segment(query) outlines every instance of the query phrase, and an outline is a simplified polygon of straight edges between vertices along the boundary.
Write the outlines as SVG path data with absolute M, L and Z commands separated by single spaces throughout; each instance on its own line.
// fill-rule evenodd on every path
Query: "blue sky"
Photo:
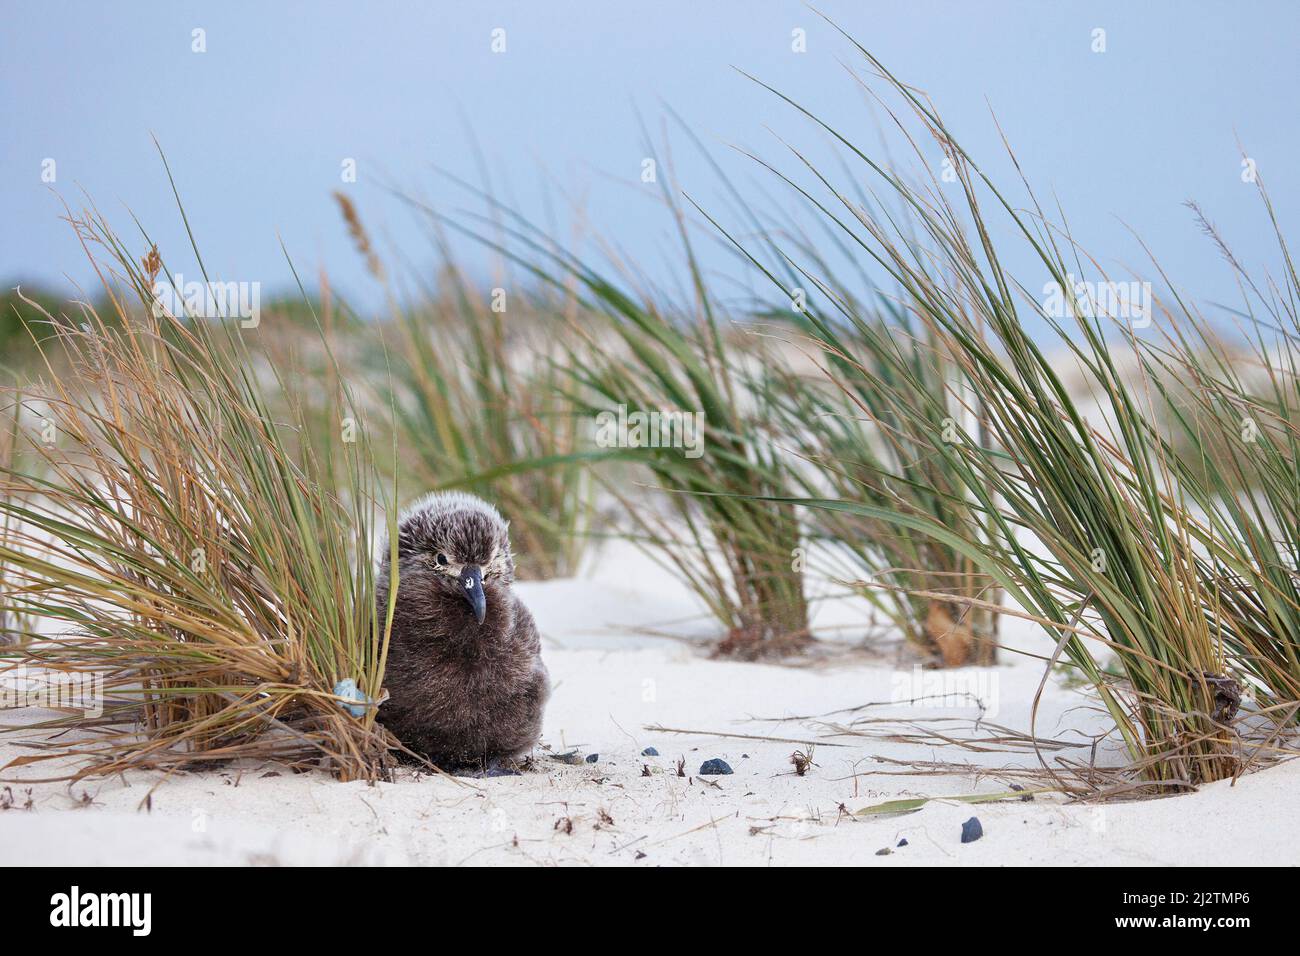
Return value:
M 0 33 L 0 281 L 89 282 L 90 272 L 61 212 L 58 195 L 80 206 L 83 188 L 125 234 L 128 208 L 146 224 L 173 269 L 186 267 L 183 232 L 150 136 L 156 134 L 168 157 L 206 261 L 220 275 L 282 290 L 292 282 L 280 240 L 306 275 L 327 268 L 334 284 L 362 303 L 373 293 L 329 195 L 343 188 L 354 197 L 372 231 L 418 267 L 435 259 L 424 235 L 381 185 L 395 182 L 452 212 L 465 202 L 434 166 L 477 179 L 476 141 L 498 192 L 533 216 L 551 215 L 562 235 L 573 232 L 575 211 L 665 284 L 674 270 L 671 233 L 652 192 L 638 181 L 645 150 L 638 113 L 656 134 L 668 104 L 710 145 L 747 195 L 777 189 L 727 146 L 737 144 L 779 157 L 777 134 L 824 157 L 824 140 L 786 106 L 732 69 L 741 67 L 822 112 L 844 131 L 874 145 L 877 123 L 844 65 L 861 66 L 847 43 L 802 3 L 722 2 L 319 3 L 49 2 L 26 4 L 3 0 L 5 28 Z M 1006 175 L 992 107 L 1036 188 L 1060 201 L 1079 240 L 1106 263 L 1143 264 L 1129 227 L 1139 232 L 1185 289 L 1207 301 L 1233 298 L 1232 279 L 1181 203 L 1197 198 L 1244 262 L 1273 265 L 1277 255 L 1253 189 L 1242 183 L 1238 141 L 1258 166 L 1285 225 L 1297 211 L 1300 183 L 1290 169 L 1300 151 L 1293 96 L 1300 85 L 1300 7 L 1293 3 L 825 2 L 819 6 L 902 77 L 929 92 L 968 151 Z M 707 207 L 724 210 L 714 175 L 679 135 L 672 135 L 676 178 Z M 42 162 L 57 163 L 57 195 L 41 180 Z M 792 52 L 791 30 L 807 31 L 807 53 Z M 357 183 L 341 183 L 341 163 L 356 160 Z M 1106 52 L 1092 52 L 1092 30 L 1106 30 Z M 506 53 L 491 52 L 495 28 L 505 29 Z M 204 30 L 207 52 L 192 52 L 194 29 Z

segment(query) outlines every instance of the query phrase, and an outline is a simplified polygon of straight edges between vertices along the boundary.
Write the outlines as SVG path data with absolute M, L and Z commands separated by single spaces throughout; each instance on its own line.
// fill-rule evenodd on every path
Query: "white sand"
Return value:
M 1300 765 L 1291 762 L 1183 797 L 1097 806 L 1068 805 L 1059 797 L 974 806 L 939 800 L 912 814 L 863 818 L 845 814 L 891 798 L 1005 791 L 1008 780 L 997 768 L 1034 764 L 1034 757 L 846 737 L 822 740 L 807 776 L 794 776 L 788 757 L 798 744 L 647 731 L 645 725 L 808 739 L 826 733 L 806 720 L 769 721 L 931 692 L 892 648 L 838 653 L 822 664 L 798 668 L 713 661 L 683 642 L 631 633 L 634 628 L 709 633 L 708 622 L 679 620 L 696 612 L 688 595 L 639 556 L 613 545 L 584 579 L 519 586 L 547 636 L 546 657 L 556 685 L 543 739 L 553 750 L 600 754 L 596 764 L 563 765 L 539 753 L 538 771 L 516 777 L 457 781 L 403 772 L 394 784 L 340 784 L 323 775 L 253 767 L 159 778 L 142 773 L 75 784 L 34 784 L 28 810 L 26 785 L 11 784 L 15 805 L 0 812 L 0 864 L 222 864 L 265 863 L 572 864 L 1165 865 L 1290 864 L 1300 862 Z M 991 711 L 985 719 L 1023 731 L 1042 664 L 1006 654 L 1008 662 L 993 669 L 952 671 L 954 686 L 978 691 Z M 1071 740 L 1107 727 L 1086 696 L 1053 678 L 1039 714 L 1039 733 Z M 869 709 L 873 717 L 955 718 L 945 728 L 969 736 L 977 709 L 963 701 L 946 707 L 897 704 Z M 965 761 L 984 770 L 933 776 L 909 775 L 876 759 Z M 823 607 L 818 626 L 851 640 L 862 633 L 858 612 L 842 603 Z M 1042 653 L 1049 650 L 1046 636 L 1016 622 L 1010 643 Z M 696 774 L 703 759 L 726 759 L 735 774 L 704 779 Z M 983 839 L 961 845 L 961 823 L 973 815 L 983 823 Z M 0 743 L 0 765 L 23 751 Z M 648 745 L 659 749 L 659 758 L 638 756 Z M 679 756 L 689 776 L 675 776 Z

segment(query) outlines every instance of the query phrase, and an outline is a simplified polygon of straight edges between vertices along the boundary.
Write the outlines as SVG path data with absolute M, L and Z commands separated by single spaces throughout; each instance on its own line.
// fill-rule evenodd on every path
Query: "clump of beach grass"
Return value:
M 1043 624 L 1059 640 L 1052 661 L 1063 654 L 1094 686 L 1132 757 L 1131 769 L 1150 785 L 1175 790 L 1234 775 L 1241 767 L 1235 708 L 1227 704 L 1241 690 L 1230 646 L 1215 621 L 1224 593 L 1202 574 L 1202 521 L 1168 466 L 1168 450 L 1150 428 L 1155 415 L 1146 386 L 1118 368 L 1108 322 L 1069 305 L 1067 315 L 1053 315 L 1005 270 L 980 196 L 987 197 L 1059 288 L 1070 289 L 1083 265 L 1066 232 L 1053 231 L 1030 191 L 1031 213 L 1014 207 L 954 139 L 921 93 L 894 78 L 880 62 L 859 46 L 872 71 L 901 102 L 920 130 L 909 142 L 925 170 L 923 142 L 945 155 L 955 182 L 911 185 L 806 108 L 782 96 L 840 144 L 905 212 L 900 216 L 882 214 L 853 201 L 808 163 L 817 181 L 830 189 L 833 205 L 819 207 L 850 246 L 883 270 L 903 306 L 952 359 L 964 385 L 950 391 L 970 412 L 949 442 L 934 433 L 929 447 L 979 520 L 953 529 L 929 516 L 856 498 L 805 500 L 810 507 L 872 518 L 924 533 L 959 552 L 1010 595 L 1022 613 Z M 1110 423 L 1090 422 L 1061 380 L 1060 363 L 1026 332 L 1026 316 L 1040 319 L 1083 370 Z M 908 391 L 864 369 L 865 385 L 900 397 L 893 407 L 915 418 L 923 431 L 935 426 L 932 409 L 909 411 Z M 1092 649 L 1113 650 L 1124 677 L 1116 682 L 1099 668 Z M 820 286 L 834 302 L 834 286 Z
M 943 457 L 930 453 L 936 435 L 947 435 L 958 421 L 973 424 L 984 441 L 978 399 L 961 391 L 960 372 L 940 341 L 899 300 L 872 287 L 865 299 L 840 277 L 830 259 L 854 260 L 855 248 L 839 228 L 835 214 L 768 162 L 746 149 L 740 151 L 823 217 L 813 236 L 787 209 L 764 217 L 685 123 L 681 128 L 712 167 L 739 220 L 739 228 L 722 225 L 722 217 L 691 200 L 716 239 L 733 252 L 742 270 L 778 287 L 783 299 L 774 303 L 762 295 L 733 310 L 736 333 L 729 335 L 741 396 L 759 411 L 745 424 L 751 433 L 778 448 L 782 484 L 802 496 L 868 499 L 880 507 L 929 518 L 974 538 L 982 535 L 981 518 Z M 994 663 L 997 655 L 999 587 L 968 558 L 943 542 L 911 528 L 857 514 L 805 509 L 799 516 L 801 565 L 806 581 L 821 584 L 819 599 L 861 598 L 931 663 L 942 666 Z M 858 185 L 851 198 L 836 197 L 866 208 L 874 200 Z M 692 282 L 702 291 L 705 273 L 692 269 Z M 825 586 L 849 589 L 838 595 Z M 859 280 L 866 271 L 850 269 Z
M 324 447 L 303 439 L 306 423 L 293 388 L 251 357 L 247 340 L 259 333 L 226 319 L 167 312 L 152 290 L 165 265 L 155 249 L 143 258 L 133 255 L 97 212 L 69 217 L 100 279 L 111 314 L 78 303 L 72 322 L 44 313 L 54 336 L 42 346 L 51 373 L 28 385 L 20 400 L 47 424 L 48 434 L 28 443 L 34 459 L 7 463 L 0 478 L 0 508 L 11 532 L 0 543 L 0 560 L 6 568 L 4 606 L 37 622 L 32 640 L 0 658 L 5 677 L 40 675 L 40 681 L 92 688 L 80 711 L 22 727 L 32 752 L 7 764 L 8 775 L 39 761 L 59 759 L 58 777 L 116 773 L 131 768 L 182 769 L 244 757 L 325 769 L 342 779 L 373 779 L 385 771 L 393 741 L 375 722 L 374 701 L 380 698 L 391 608 L 376 608 L 371 543 L 381 538 L 393 495 L 380 479 L 363 426 L 346 441 L 343 420 L 356 415 L 342 386 L 331 397 L 336 424 Z M 65 364 L 53 375 L 55 351 Z
M 807 350 L 815 354 L 823 379 L 818 383 L 787 370 L 778 403 L 782 443 L 810 466 L 799 470 L 804 495 L 871 501 L 876 507 L 928 519 L 977 540 L 983 535 L 982 518 L 944 456 L 933 454 L 934 442 L 979 415 L 978 406 L 962 405 L 957 367 L 933 335 L 883 295 L 875 305 L 862 302 L 846 287 L 833 292 L 833 317 L 807 306 L 786 316 Z M 867 516 L 836 511 L 809 512 L 810 534 L 827 548 L 851 557 L 845 573 L 867 583 L 857 591 L 875 604 L 911 645 L 941 666 L 986 665 L 996 661 L 999 590 L 993 580 L 957 549 L 917 530 Z M 797 294 L 809 278 L 797 272 L 781 280 L 786 290 Z
M 703 424 L 696 456 L 678 442 L 631 445 L 623 456 L 646 470 L 665 495 L 653 497 L 613 475 L 603 485 L 620 502 L 636 536 L 688 586 L 726 629 L 717 653 L 746 658 L 797 651 L 809 643 L 808 606 L 804 590 L 803 533 L 794 507 L 762 499 L 793 493 L 798 487 L 791 461 L 762 423 L 773 420 L 775 379 L 767 370 L 745 371 L 719 331 L 717 308 L 703 291 L 693 315 L 662 311 L 652 300 L 631 298 L 606 279 L 585 273 L 591 309 L 604 316 L 623 347 L 616 355 L 588 341 L 587 360 L 572 366 L 592 420 L 622 407 L 674 421 L 685 415 Z

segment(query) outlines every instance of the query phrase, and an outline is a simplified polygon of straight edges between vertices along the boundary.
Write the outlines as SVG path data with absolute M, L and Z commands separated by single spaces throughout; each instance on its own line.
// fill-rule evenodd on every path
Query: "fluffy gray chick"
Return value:
M 488 768 L 526 754 L 537 744 L 550 687 L 548 672 L 540 656 L 540 637 L 532 615 L 512 592 L 514 569 L 507 524 L 493 506 L 473 495 L 453 492 L 430 494 L 405 510 L 398 520 L 398 587 L 384 683 L 390 697 L 379 709 L 379 719 L 407 747 L 444 769 Z M 381 621 L 386 613 L 391 585 L 390 553 L 386 546 L 381 561 L 376 605 Z

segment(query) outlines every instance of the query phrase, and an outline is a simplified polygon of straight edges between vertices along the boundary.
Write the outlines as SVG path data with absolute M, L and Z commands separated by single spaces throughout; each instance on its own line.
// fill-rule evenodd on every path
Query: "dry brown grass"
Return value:
M 359 720 L 343 710 L 333 690 L 349 677 L 371 698 L 380 694 L 386 645 L 386 608 L 375 614 L 371 546 L 386 501 L 363 432 L 352 443 L 340 438 L 351 404 L 342 389 L 330 397 L 337 427 L 327 448 L 300 440 L 306 425 L 283 381 L 259 378 L 237 324 L 153 311 L 151 282 L 164 266 L 156 248 L 138 263 L 96 212 L 70 219 L 100 277 L 112 315 L 82 305 L 74 323 L 60 323 L 45 353 L 58 352 L 71 372 L 55 374 L 55 365 L 21 397 L 26 414 L 43 424 L 41 435 L 28 435 L 33 460 L 7 464 L 0 474 L 0 509 L 11 528 L 0 549 L 6 570 L 4 607 L 38 621 L 40 636 L 0 661 L 5 672 L 39 668 L 49 681 L 102 681 L 102 715 L 70 713 L 41 724 L 32 754 L 10 762 L 5 771 L 53 758 L 73 757 L 75 770 L 61 763 L 57 775 L 110 774 L 134 767 L 180 769 L 233 758 L 273 759 L 326 769 L 343 779 L 372 778 L 384 771 L 391 741 L 375 723 L 373 706 Z M 289 421 L 271 414 L 272 393 L 288 408 Z

